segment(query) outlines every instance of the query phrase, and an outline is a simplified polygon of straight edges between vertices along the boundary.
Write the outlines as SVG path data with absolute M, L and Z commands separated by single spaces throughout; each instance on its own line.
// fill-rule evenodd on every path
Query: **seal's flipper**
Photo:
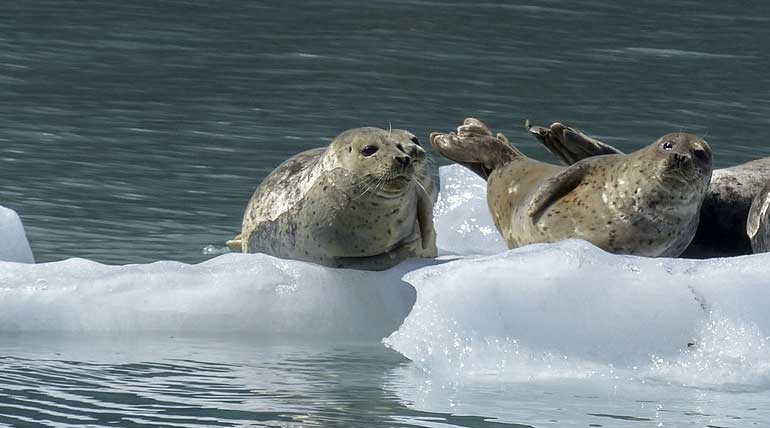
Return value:
M 754 197 L 747 220 L 746 229 L 747 234 L 751 242 L 752 250 L 755 253 L 761 253 L 770 251 L 770 242 L 768 235 L 768 220 L 770 220 L 770 182 Z
M 478 119 L 474 118 L 466 118 L 462 125 L 458 126 L 457 131 L 458 135 L 462 136 L 472 134 L 484 135 L 493 136 L 492 132 L 488 126 Z
M 548 128 L 537 126 L 533 126 L 529 128 L 529 132 L 533 135 L 553 154 L 558 157 L 564 165 L 571 165 L 583 159 L 590 157 L 608 154 L 622 154 L 622 152 L 611 146 L 590 137 L 577 130 L 556 122 Z
M 536 223 L 545 211 L 552 205 L 575 189 L 582 181 L 591 168 L 591 163 L 583 161 L 571 166 L 562 171 L 558 174 L 546 180 L 535 192 L 528 205 L 527 212 L 533 223 Z
M 243 235 L 239 234 L 238 235 L 233 238 L 233 239 L 226 241 L 226 246 L 233 251 L 243 252 L 242 243 L 242 236 Z
M 431 133 L 430 138 L 431 145 L 443 156 L 470 169 L 475 173 L 486 180 L 494 169 L 509 162 L 513 159 L 524 155 L 508 143 L 507 139 L 494 136 L 489 128 L 478 119 L 468 118 L 457 128 L 458 133 L 450 132 L 449 134 Z
M 422 249 L 424 253 L 423 257 L 437 257 L 436 234 L 433 221 L 433 196 L 423 189 L 418 189 L 417 194 L 417 220 L 422 242 L 421 243 Z

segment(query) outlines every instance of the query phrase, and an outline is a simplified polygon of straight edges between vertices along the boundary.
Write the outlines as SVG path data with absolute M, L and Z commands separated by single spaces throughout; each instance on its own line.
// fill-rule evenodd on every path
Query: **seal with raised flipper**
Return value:
M 686 257 L 699 258 L 733 256 L 768 251 L 760 249 L 767 247 L 757 241 L 762 237 L 761 230 L 770 229 L 770 218 L 761 212 L 766 193 L 763 189 L 770 180 L 770 157 L 765 157 L 731 167 L 714 170 L 701 210 L 698 230 L 690 245 L 682 255 Z M 617 148 L 590 137 L 576 129 L 557 122 L 547 128 L 535 126 L 529 128 L 530 132 L 552 153 L 565 165 L 571 165 L 585 158 L 610 154 L 623 154 Z
M 452 134 L 431 133 L 431 144 L 444 156 L 469 168 L 488 181 L 487 200 L 495 224 L 511 248 L 534 243 L 553 242 L 571 238 L 583 239 L 609 252 L 647 256 L 677 256 L 687 247 L 697 228 L 699 211 L 711 174 L 711 150 L 707 143 L 694 135 L 679 133 L 665 135 L 647 147 L 628 155 L 613 154 L 586 158 L 567 168 L 531 159 L 510 145 L 502 134 L 493 135 L 489 128 L 477 119 L 469 118 Z
M 240 235 L 228 242 L 228 247 L 250 253 L 259 252 L 279 257 L 313 262 L 327 266 L 373 270 L 385 270 L 408 258 L 433 258 L 437 253 L 431 210 L 438 194 L 424 151 L 416 136 L 404 130 L 367 127 L 347 130 L 335 138 L 329 146 L 300 153 L 281 164 L 262 182 L 253 195 L 245 211 Z

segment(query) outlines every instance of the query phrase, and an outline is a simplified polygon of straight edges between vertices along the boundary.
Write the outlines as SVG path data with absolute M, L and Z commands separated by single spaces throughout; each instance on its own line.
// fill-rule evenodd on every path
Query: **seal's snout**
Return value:
M 397 163 L 401 166 L 405 168 L 409 166 L 411 162 L 411 157 L 407 155 L 403 156 L 396 156 L 395 159 Z
M 674 153 L 673 156 L 674 162 L 676 166 L 684 166 L 690 163 L 691 163 L 692 158 L 689 154 L 679 153 Z

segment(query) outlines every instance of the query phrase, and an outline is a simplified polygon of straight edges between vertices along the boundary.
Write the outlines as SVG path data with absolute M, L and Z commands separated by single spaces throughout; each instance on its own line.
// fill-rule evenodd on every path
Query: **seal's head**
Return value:
M 702 139 L 691 134 L 683 133 L 671 133 L 660 138 L 649 148 L 659 160 L 660 172 L 659 177 L 666 182 L 680 182 L 690 184 L 700 184 L 707 187 L 712 171 L 712 152 L 708 144 Z
M 427 171 L 425 163 L 426 153 L 416 136 L 404 130 L 396 129 L 390 130 L 368 127 L 348 130 L 339 135 L 332 143 L 330 149 L 336 154 L 338 163 L 355 177 L 369 185 L 375 185 L 382 190 L 405 190 L 416 174 L 420 176 Z

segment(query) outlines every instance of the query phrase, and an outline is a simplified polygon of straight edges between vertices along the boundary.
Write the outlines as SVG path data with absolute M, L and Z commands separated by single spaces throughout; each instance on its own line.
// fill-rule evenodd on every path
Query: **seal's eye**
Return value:
M 667 141 L 662 145 L 663 149 L 668 151 L 672 149 L 673 147 L 673 143 L 669 141 Z
M 368 157 L 373 155 L 374 154 L 378 151 L 378 146 L 368 145 L 363 148 L 361 152 L 364 156 Z
M 412 137 L 411 140 L 413 143 L 419 146 L 421 146 L 421 145 L 418 138 L 416 137 Z

